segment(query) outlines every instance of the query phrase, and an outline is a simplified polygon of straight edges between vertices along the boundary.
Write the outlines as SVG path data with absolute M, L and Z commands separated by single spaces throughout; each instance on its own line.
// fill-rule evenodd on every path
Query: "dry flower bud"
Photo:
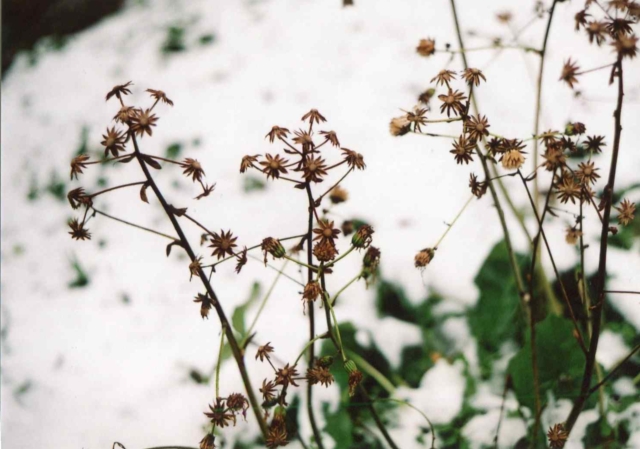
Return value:
M 435 49 L 435 39 L 421 39 L 418 46 L 416 48 L 417 53 L 422 56 L 427 57 L 434 54 L 436 50 Z
M 578 241 L 578 239 L 584 234 L 577 229 L 573 227 L 568 227 L 566 231 L 565 239 L 567 243 L 571 245 L 575 245 Z
M 434 257 L 435 253 L 435 249 L 431 248 L 425 248 L 417 253 L 414 259 L 414 264 L 416 268 L 425 268 L 431 261 Z
M 374 232 L 373 228 L 369 225 L 362 225 L 356 232 L 352 238 L 352 245 L 357 248 L 366 248 L 371 244 L 372 240 L 372 235 Z
M 568 435 L 564 428 L 563 424 L 559 423 L 551 427 L 547 433 L 548 438 L 550 447 L 554 449 L 560 449 L 564 448 Z
M 271 254 L 275 258 L 281 258 L 286 255 L 286 251 L 282 244 L 281 244 L 279 240 L 271 237 L 266 237 L 262 243 L 261 248 L 264 253 L 264 261 L 266 267 L 267 261 L 267 254 Z

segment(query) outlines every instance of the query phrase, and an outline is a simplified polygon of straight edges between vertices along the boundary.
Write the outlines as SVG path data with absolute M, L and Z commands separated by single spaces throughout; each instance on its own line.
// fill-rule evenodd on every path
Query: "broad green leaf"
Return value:
M 323 414 L 325 417 L 326 423 L 324 431 L 333 438 L 336 444 L 333 448 L 337 449 L 351 449 L 353 440 L 352 433 L 353 424 L 347 411 L 341 404 L 336 412 L 331 412 L 329 403 L 323 401 L 322 408 Z
M 417 323 L 418 317 L 415 308 L 407 298 L 403 289 L 398 285 L 384 280 L 379 282 L 376 298 L 376 306 L 379 317 L 390 316 L 406 322 Z

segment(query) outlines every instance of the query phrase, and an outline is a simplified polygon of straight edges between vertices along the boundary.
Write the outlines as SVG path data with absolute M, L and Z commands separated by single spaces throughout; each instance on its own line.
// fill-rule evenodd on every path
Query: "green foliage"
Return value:
M 592 449 L 606 448 L 607 449 L 620 448 L 627 447 L 622 443 L 625 443 L 628 436 L 623 440 L 620 439 L 615 429 L 610 425 L 606 419 L 601 418 L 596 421 L 589 424 L 586 429 L 586 433 L 583 439 L 583 442 L 587 448 Z
M 300 401 L 300 397 L 296 394 L 291 401 L 290 399 L 289 405 L 286 410 L 285 420 L 287 432 L 290 440 L 292 440 L 299 432 L 299 421 Z
M 183 147 L 181 143 L 177 142 L 175 142 L 168 146 L 165 151 L 165 158 L 176 160 L 180 155 L 182 153 Z
M 243 178 L 243 189 L 245 193 L 249 193 L 259 191 L 265 190 L 266 186 L 265 182 L 261 179 L 257 177 L 249 175 Z
M 638 242 L 640 238 L 640 219 L 634 219 L 628 226 L 618 226 L 618 233 L 609 237 L 609 242 L 611 246 L 625 250 L 629 250 L 633 248 L 634 243 Z
M 475 283 L 480 291 L 480 297 L 475 307 L 469 311 L 469 323 L 473 334 L 476 338 L 478 343 L 478 349 L 483 377 L 488 377 L 491 372 L 492 363 L 498 356 L 499 349 L 502 343 L 509 340 L 521 341 L 524 326 L 519 296 L 509 260 L 506 244 L 502 241 L 494 246 L 475 279 Z
M 77 259 L 71 260 L 71 267 L 75 273 L 75 279 L 68 283 L 68 288 L 82 288 L 88 286 L 90 282 L 89 278 L 87 274 Z
M 400 320 L 416 324 L 418 323 L 418 316 L 415 308 L 406 297 L 403 289 L 398 285 L 382 280 L 378 285 L 376 299 L 377 312 L 379 317 L 390 316 Z
M 202 35 L 199 39 L 199 43 L 204 46 L 207 45 L 214 43 L 215 39 L 215 34 L 211 33 L 210 33 Z
M 576 340 L 573 336 L 573 325 L 571 321 L 554 315 L 550 315 L 536 326 L 536 347 L 539 370 L 540 393 L 542 397 L 546 397 L 546 391 L 552 391 L 555 398 L 568 398 L 573 399 L 579 392 L 584 368 L 585 358 Z M 514 391 L 520 404 L 534 411 L 534 382 L 532 368 L 532 360 L 530 342 L 530 332 L 526 332 L 524 347 L 513 357 L 509 363 L 507 371 L 512 377 Z
M 66 183 L 59 177 L 58 173 L 54 171 L 51 174 L 49 183 L 46 185 L 45 190 L 55 198 L 59 201 L 63 202 L 66 201 Z
M 245 315 L 247 311 L 258 299 L 261 293 L 261 287 L 258 282 L 254 282 L 251 289 L 248 299 L 234 310 L 231 321 L 233 327 L 241 336 L 240 340 L 244 339 L 246 335 L 245 319 Z
M 167 33 L 166 38 L 161 49 L 164 54 L 168 54 L 182 52 L 186 50 L 185 42 L 185 33 L 186 31 L 184 27 L 179 25 L 174 25 L 167 28 Z
M 352 448 L 353 437 L 352 434 L 353 426 L 349 415 L 346 408 L 341 403 L 337 411 L 331 412 L 329 403 L 325 402 L 322 405 L 322 411 L 326 421 L 324 431 L 333 438 L 336 443 L 335 449 L 348 449 Z

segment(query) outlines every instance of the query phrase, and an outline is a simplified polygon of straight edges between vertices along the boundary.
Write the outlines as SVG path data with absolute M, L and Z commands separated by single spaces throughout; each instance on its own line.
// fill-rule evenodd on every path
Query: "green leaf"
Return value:
M 251 288 L 250 294 L 248 299 L 242 304 L 237 307 L 234 311 L 232 315 L 232 325 L 235 330 L 240 333 L 242 340 L 245 336 L 246 331 L 245 322 L 245 316 L 246 312 L 253 304 L 259 297 L 261 292 L 261 287 L 258 282 L 254 282 Z
M 427 349 L 422 345 L 415 345 L 411 346 L 405 346 L 402 350 L 401 357 L 401 361 L 399 369 L 399 373 L 403 380 L 413 388 L 418 388 L 424 375 L 434 364 Z
M 576 340 L 573 336 L 573 325 L 571 321 L 554 315 L 550 315 L 536 326 L 536 345 L 539 373 L 540 394 L 542 398 L 547 398 L 547 391 L 553 391 L 555 398 L 574 398 L 579 394 L 584 366 L 584 356 Z M 509 363 L 507 371 L 512 377 L 514 391 L 520 404 L 534 411 L 534 382 L 532 368 L 532 360 L 530 342 L 530 332 L 527 332 L 524 347 L 513 357 Z
M 391 316 L 400 320 L 412 323 L 417 323 L 418 316 L 414 307 L 407 298 L 403 289 L 399 285 L 386 281 L 381 281 L 377 287 L 376 306 L 379 317 Z
M 249 193 L 263 190 L 267 187 L 266 186 L 265 182 L 261 179 L 257 177 L 251 175 L 244 177 L 243 184 L 243 189 L 245 193 Z
M 46 187 L 46 191 L 56 198 L 59 201 L 66 201 L 66 185 L 64 181 L 59 177 L 58 173 L 54 171 L 51 174 L 49 183 Z
M 289 436 L 289 440 L 292 440 L 299 432 L 299 421 L 300 399 L 299 395 L 295 395 L 289 404 L 286 410 L 285 420 L 287 432 Z
M 170 26 L 167 30 L 167 34 L 166 39 L 162 47 L 162 52 L 166 54 L 181 52 L 186 50 L 185 42 L 185 28 L 179 25 Z
M 348 449 L 352 448 L 353 437 L 352 436 L 352 428 L 353 426 L 349 415 L 345 407 L 341 404 L 337 411 L 332 413 L 330 410 L 330 404 L 327 402 L 322 402 L 322 411 L 326 421 L 324 431 L 333 438 L 336 443 L 334 447 L 336 449 Z
M 165 158 L 176 160 L 179 157 L 182 151 L 182 144 L 178 142 L 174 143 L 173 143 L 166 148 L 165 153 Z
M 68 284 L 68 288 L 82 288 L 87 286 L 90 282 L 88 277 L 82 266 L 80 264 L 78 260 L 71 260 L 71 266 L 74 271 L 76 275 L 76 278 Z

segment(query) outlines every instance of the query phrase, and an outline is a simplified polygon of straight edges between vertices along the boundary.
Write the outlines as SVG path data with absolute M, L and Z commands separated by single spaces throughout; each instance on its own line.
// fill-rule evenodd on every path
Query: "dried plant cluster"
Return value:
M 314 446 L 324 448 L 323 438 L 312 409 L 314 387 L 331 387 L 338 372 L 348 379 L 348 396 L 355 396 L 367 406 L 381 435 L 390 447 L 398 448 L 373 405 L 379 398 L 371 398 L 363 385 L 363 365 L 343 344 L 336 313 L 339 297 L 352 283 L 362 280 L 368 285 L 376 280 L 381 251 L 372 245 L 374 230 L 370 225 L 346 220 L 337 226 L 333 207 L 349 199 L 341 184 L 349 175 L 367 168 L 361 153 L 342 147 L 336 132 L 325 127 L 327 119 L 314 108 L 301 117 L 303 125 L 296 130 L 274 125 L 264 138 L 283 152 L 245 155 L 240 162 L 240 174 L 256 170 L 268 180 L 292 184 L 292 193 L 306 196 L 307 229 L 295 236 L 268 236 L 254 245 L 243 245 L 231 229 L 212 231 L 188 213 L 188 208 L 170 204 L 151 173 L 173 164 L 200 189 L 195 201 L 211 196 L 216 186 L 205 182 L 205 170 L 197 160 L 188 157 L 180 161 L 141 152 L 139 139 L 152 136 L 159 120 L 156 110 L 160 103 L 173 107 L 173 102 L 160 90 L 147 89 L 153 101 L 148 109 L 124 104 L 133 83 L 115 86 L 105 97 L 117 100 L 120 107 L 103 136 L 104 158 L 92 161 L 85 153 L 72 159 L 70 177 L 77 180 L 90 165 L 114 162 L 126 164 L 135 161 L 142 171 L 142 180 L 89 193 L 79 186 L 67 194 L 72 209 L 83 209 L 82 216 L 69 222 L 71 238 L 78 240 L 92 239 L 87 224 L 96 216 L 112 219 L 169 239 L 167 256 L 174 247 L 187 253 L 190 278 L 199 278 L 203 286 L 194 299 L 204 320 L 214 311 L 222 328 L 214 397 L 205 414 L 211 426 L 200 443 L 200 449 L 212 449 L 226 426 L 236 425 L 240 414 L 245 420 L 250 409 L 260 427 L 264 445 L 270 448 L 286 446 L 291 438 L 287 425 L 288 395 L 293 388 L 305 387 Z M 601 391 L 608 377 L 594 376 L 603 309 L 606 305 L 607 250 L 609 237 L 634 220 L 636 206 L 629 198 L 618 198 L 614 185 L 620 144 L 624 64 L 637 54 L 637 38 L 634 33 L 640 6 L 635 2 L 616 0 L 605 5 L 589 0 L 575 19 L 575 31 L 584 32 L 590 43 L 611 49 L 602 53 L 608 64 L 582 72 L 573 54 L 566 60 L 560 78 L 573 90 L 582 75 L 598 70 L 610 70 L 610 84 L 618 85 L 612 137 L 587 133 L 587 125 L 576 121 L 545 131 L 540 131 L 542 77 L 551 21 L 560 1 L 553 0 L 549 9 L 539 5 L 536 16 L 548 21 L 543 46 L 537 49 L 515 44 L 510 46 L 498 41 L 486 48 L 465 49 L 454 3 L 451 1 L 460 48 L 438 47 L 435 39 L 421 39 L 415 51 L 427 59 L 444 52 L 451 56 L 418 99 L 418 105 L 391 120 L 389 130 L 394 137 L 415 134 L 452 139 L 450 152 L 456 164 L 477 167 L 469 175 L 470 199 L 436 243 L 418 251 L 414 259 L 415 268 L 425 269 L 433 260 L 441 242 L 473 199 L 482 200 L 488 192 L 497 210 L 522 311 L 530 332 L 532 384 L 530 388 L 535 400 L 530 435 L 535 448 L 543 409 L 535 331 L 554 298 L 547 278 L 539 263 L 543 252 L 551 260 L 562 298 L 557 312 L 571 319 L 577 348 L 585 359 L 581 389 L 575 393 L 574 407 L 565 422 L 554 424 L 547 432 L 549 447 L 563 448 L 590 394 Z M 251 257 L 282 274 L 288 262 L 306 271 L 306 281 L 298 285 L 302 313 L 308 316 L 307 343 L 295 360 L 279 360 L 269 338 L 252 332 L 268 298 L 267 294 L 250 328 L 245 333 L 233 328 L 213 287 L 213 275 L 222 263 L 233 261 L 238 276 Z M 476 50 L 499 51 L 515 47 L 540 56 L 533 136 L 503 135 L 500 125 L 481 113 L 474 96 L 477 89 L 490 88 L 491 78 L 468 64 L 467 55 Z M 152 191 L 172 225 L 176 236 L 164 234 L 109 215 L 94 206 L 94 198 L 112 191 L 137 186 L 141 201 L 149 204 L 148 189 Z M 562 215 L 572 217 L 565 234 L 567 244 L 578 246 L 582 268 L 573 286 L 564 285 L 552 254 L 563 249 L 551 248 L 545 230 L 545 219 Z M 220 393 L 220 366 L 224 346 L 229 346 L 245 388 L 243 393 Z M 523 267 L 514 251 L 503 208 L 504 201 L 519 220 L 530 243 L 528 263 Z M 536 227 L 531 233 L 510 197 L 516 189 L 505 188 L 505 182 L 519 182 L 535 219 Z M 347 256 L 362 257 L 361 268 L 345 286 L 330 286 L 333 274 Z M 596 280 L 588 283 L 584 268 L 585 247 L 599 245 Z M 257 384 L 250 382 L 246 363 L 267 363 L 274 373 Z M 600 242 L 586 243 L 585 217 L 588 213 L 597 218 L 601 229 Z M 184 236 L 183 225 L 197 226 L 203 234 L 199 245 L 194 245 Z M 334 355 L 319 357 L 315 351 L 317 342 L 330 342 Z M 438 126 L 459 127 L 454 136 L 431 131 Z M 612 157 L 608 175 L 599 166 L 604 156 Z M 462 70 L 450 69 L 456 55 L 461 55 Z M 510 13 L 499 13 L 498 20 L 506 25 L 512 20 Z M 324 314 L 324 325 L 317 327 L 316 312 Z M 283 261 L 281 270 L 270 265 L 270 259 Z M 255 358 L 246 356 L 250 346 L 256 346 Z M 427 418 L 433 439 L 430 447 L 435 447 L 435 432 Z M 195 252 L 210 250 L 209 260 Z M 263 258 L 250 255 L 259 249 Z
M 511 47 L 498 40 L 490 47 L 498 51 L 514 47 L 541 57 L 535 109 L 535 133 L 530 137 L 502 135 L 499 124 L 490 125 L 488 116 L 481 115 L 474 97 L 474 89 L 490 84 L 481 70 L 468 66 L 469 52 L 490 48 L 465 48 L 453 0 L 452 5 L 460 48 L 452 51 L 449 44 L 440 50 L 433 38 L 421 39 L 415 51 L 424 58 L 443 53 L 452 55 L 444 67 L 431 81 L 432 85 L 418 96 L 418 106 L 391 120 L 389 130 L 394 137 L 411 133 L 440 138 L 451 137 L 432 130 L 440 124 L 460 122 L 460 135 L 452 139 L 451 153 L 456 163 L 467 165 L 477 162 L 480 175 L 469 173 L 469 186 L 472 197 L 480 199 L 489 191 L 498 212 L 511 260 L 512 270 L 522 302 L 522 309 L 530 328 L 531 346 L 532 393 L 536 398 L 531 447 L 535 447 L 542 409 L 541 388 L 538 378 L 536 327 L 545 298 L 538 298 L 541 284 L 549 282 L 537 264 L 542 244 L 552 263 L 564 302 L 563 313 L 573 321 L 574 335 L 585 361 L 581 388 L 575 395 L 574 405 L 566 421 L 552 426 L 547 433 L 550 447 L 562 449 L 589 396 L 598 390 L 601 396 L 604 382 L 599 371 L 597 382 L 595 355 L 598 347 L 603 310 L 606 305 L 607 250 L 609 237 L 618 233 L 620 226 L 628 226 L 634 218 L 636 206 L 631 200 L 617 197 L 614 185 L 622 131 L 621 118 L 624 92 L 623 71 L 626 61 L 636 57 L 638 40 L 635 31 L 640 15 L 640 3 L 626 0 L 614 0 L 602 4 L 596 0 L 586 0 L 584 7 L 575 17 L 575 31 L 584 32 L 590 44 L 608 49 L 602 55 L 607 64 L 581 71 L 574 55 L 568 55 L 559 78 L 574 90 L 580 76 L 600 70 L 609 70 L 609 84 L 617 84 L 617 100 L 614 112 L 614 131 L 612 139 L 587 133 L 587 126 L 580 122 L 568 123 L 558 130 L 540 131 L 542 77 L 551 21 L 560 1 L 553 1 L 548 10 L 539 2 L 539 17 L 548 21 L 542 49 L 535 49 L 519 44 L 517 32 L 511 27 L 515 44 Z M 579 245 L 581 271 L 572 286 L 563 285 L 552 254 L 563 248 L 551 248 L 544 227 L 545 218 L 566 214 L 574 218 L 566 229 L 565 241 L 570 245 Z M 507 203 L 521 223 L 530 244 L 530 263 L 523 277 L 510 241 L 510 231 L 504 219 L 503 202 Z M 601 228 L 599 246 L 598 269 L 594 282 L 587 282 L 584 265 L 586 242 L 584 222 L 589 213 L 597 217 Z M 521 183 L 537 225 L 532 236 L 510 198 L 515 195 L 511 187 L 505 188 L 504 179 L 515 176 Z M 415 257 L 415 266 L 424 269 L 433 259 L 444 234 L 434 246 L 419 251 Z M 604 155 L 612 159 L 607 177 L 598 166 Z M 458 72 L 448 68 L 458 52 L 464 69 Z M 498 21 L 511 26 L 511 13 L 499 13 Z M 431 109 L 436 97 L 439 101 L 439 115 Z M 550 173 L 548 187 L 542 184 L 545 172 Z M 522 172 L 529 157 L 533 169 Z M 577 292 L 578 298 L 570 297 L 569 292 Z M 583 314 L 586 318 L 579 322 L 576 317 Z M 638 350 L 637 345 L 626 360 Z M 539 159 L 539 147 L 544 151 Z M 615 217 L 617 226 L 611 223 Z M 574 310 L 577 304 L 582 310 Z

